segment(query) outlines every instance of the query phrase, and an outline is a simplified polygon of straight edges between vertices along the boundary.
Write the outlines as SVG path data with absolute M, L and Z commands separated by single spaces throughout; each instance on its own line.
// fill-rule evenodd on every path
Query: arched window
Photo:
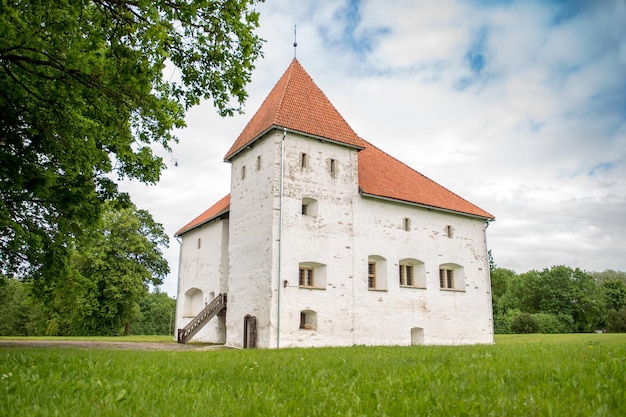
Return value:
M 183 317 L 193 317 L 200 313 L 204 307 L 203 293 L 200 289 L 196 288 L 190 288 L 184 295 L 184 310 Z
M 384 257 L 377 255 L 371 255 L 368 257 L 367 280 L 367 285 L 369 290 L 387 290 L 387 267 L 386 260 Z
M 419 327 L 415 327 L 411 329 L 411 345 L 423 345 L 424 343 L 424 329 Z
M 444 290 L 448 290 L 465 291 L 465 283 L 464 268 L 457 264 L 449 263 L 439 265 L 439 277 L 440 289 Z
M 412 258 L 406 258 L 399 261 L 399 283 L 401 287 L 407 287 L 426 288 L 426 279 L 425 266 L 423 262 Z

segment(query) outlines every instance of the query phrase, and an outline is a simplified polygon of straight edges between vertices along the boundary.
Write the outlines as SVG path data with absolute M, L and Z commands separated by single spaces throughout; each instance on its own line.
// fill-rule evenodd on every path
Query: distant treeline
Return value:
M 504 268 L 492 268 L 491 274 L 494 326 L 496 333 L 561 333 L 602 331 L 615 332 L 626 332 L 626 272 L 607 270 L 603 272 L 587 272 L 565 266 L 555 266 L 541 271 L 533 270 L 520 274 Z
M 0 336 L 27 336 L 106 335 L 116 334 L 155 335 L 173 335 L 175 316 L 176 301 L 167 294 L 156 289 L 146 294 L 139 303 L 134 304 L 129 320 L 125 321 L 123 326 L 115 329 L 106 328 L 94 329 L 86 325 L 87 319 L 78 314 L 79 308 L 73 310 L 69 308 L 65 309 L 65 314 L 50 314 L 50 306 L 45 305 L 41 298 L 32 294 L 32 282 L 11 279 L 0 276 Z
M 603 272 L 588 272 L 564 266 L 555 266 L 541 271 L 534 270 L 520 274 L 508 269 L 494 267 L 491 272 L 494 325 L 495 333 L 560 333 L 604 331 L 613 332 L 626 332 L 626 272 L 607 270 Z M 33 295 L 31 282 L 0 277 L 0 335 L 63 335 L 126 334 L 173 334 L 176 301 L 158 289 L 145 295 L 143 299 L 133 307 L 130 319 L 112 332 L 110 327 L 98 329 L 86 326 L 82 315 L 72 314 L 72 308 L 65 309 L 66 314 L 50 315 L 50 306 L 46 306 L 41 298 Z

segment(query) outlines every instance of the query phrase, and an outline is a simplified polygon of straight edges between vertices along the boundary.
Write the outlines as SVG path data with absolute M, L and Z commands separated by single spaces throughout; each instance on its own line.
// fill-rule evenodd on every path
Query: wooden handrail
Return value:
M 208 322 L 227 307 L 227 293 L 219 294 L 215 299 L 214 299 L 196 316 L 182 329 L 178 329 L 177 340 L 178 343 L 185 344 Z

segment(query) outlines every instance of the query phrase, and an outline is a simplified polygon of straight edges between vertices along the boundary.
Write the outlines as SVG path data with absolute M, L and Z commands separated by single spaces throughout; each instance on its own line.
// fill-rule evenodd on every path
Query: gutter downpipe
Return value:
M 277 291 L 277 316 L 276 325 L 277 329 L 276 340 L 276 347 L 280 349 L 280 309 L 282 270 L 281 266 L 282 262 L 282 220 L 283 198 L 284 168 L 284 146 L 286 135 L 286 128 L 283 128 L 283 135 L 281 141 L 281 150 L 280 173 L 279 217 L 278 244 L 278 268 Z
M 173 340 L 177 342 L 178 329 L 176 329 L 177 317 L 179 301 L 179 295 L 181 292 L 181 279 L 180 279 L 182 259 L 182 242 L 179 235 L 174 235 L 175 240 L 179 243 L 179 258 L 177 276 L 177 289 L 176 300 L 175 311 L 174 324 L 174 328 L 172 328 L 173 333 Z
M 495 336 L 495 322 L 493 314 L 493 300 L 492 295 L 491 270 L 491 266 L 489 258 L 489 248 L 487 242 L 487 229 L 490 224 L 491 219 L 485 219 L 485 225 L 483 230 L 484 236 L 485 248 L 487 251 L 487 267 L 486 269 L 488 273 L 487 275 L 488 281 L 489 294 L 490 294 L 489 298 L 489 302 L 491 318 L 491 323 L 492 339 L 491 344 L 495 344 L 494 334 Z

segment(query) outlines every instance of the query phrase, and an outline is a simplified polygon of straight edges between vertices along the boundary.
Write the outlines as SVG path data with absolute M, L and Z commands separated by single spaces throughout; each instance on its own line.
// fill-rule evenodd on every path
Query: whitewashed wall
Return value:
M 443 344 L 493 343 L 493 331 L 488 263 L 483 220 L 408 205 L 358 196 L 356 151 L 349 148 L 305 138 L 290 141 L 286 149 L 286 168 L 283 220 L 283 241 L 288 250 L 283 255 L 283 280 L 289 284 L 281 290 L 281 346 L 295 346 L 412 344 L 412 329 L 422 329 L 423 339 L 414 343 Z M 311 261 L 326 265 L 326 284 L 323 290 L 298 288 L 298 263 Z M 398 269 L 399 261 L 406 258 L 423 261 L 427 288 L 400 287 Z M 448 263 L 463 266 L 464 284 L 460 291 L 441 290 L 439 283 L 439 266 Z M 386 271 L 378 270 L 379 282 L 386 276 L 383 290 L 374 291 L 367 288 L 367 263 L 372 254 L 386 259 Z M 317 312 L 317 329 L 299 329 L 300 313 L 303 309 Z M 318 216 L 304 216 L 300 214 L 302 196 L 318 199 Z M 338 174 L 336 178 L 329 177 L 328 158 L 338 160 Z M 311 156 L 309 168 L 301 168 L 299 156 L 303 151 Z M 403 230 L 403 218 L 410 218 L 410 231 Z M 453 231 L 451 239 L 447 235 L 448 225 Z
M 288 132 L 285 142 L 285 163 L 281 269 L 279 263 L 280 168 L 282 131 L 274 130 L 232 159 L 230 227 L 228 245 L 228 282 L 228 310 L 226 320 L 226 345 L 242 347 L 244 316 L 248 314 L 257 317 L 257 347 L 381 345 L 493 343 L 493 332 L 489 272 L 483 220 L 414 206 L 364 197 L 358 194 L 357 150 Z M 181 255 L 181 276 L 179 294 L 203 281 L 193 269 L 206 270 L 212 261 L 196 259 L 186 242 L 195 242 L 195 233 L 208 233 L 208 228 L 186 234 Z M 406 288 L 399 285 L 398 262 L 406 257 L 424 262 L 425 288 Z M 300 288 L 298 284 L 299 262 L 312 262 L 325 265 L 325 283 L 319 289 Z M 448 263 L 463 266 L 464 286 L 457 291 L 439 289 L 439 265 Z M 368 255 L 386 258 L 386 271 L 377 270 L 379 281 L 386 274 L 384 289 L 374 291 L 367 288 Z M 300 329 L 300 311 L 315 311 L 317 319 L 315 329 Z M 317 200 L 316 214 L 306 215 L 301 214 L 303 198 Z M 308 154 L 308 167 L 301 167 L 301 153 Z M 403 218 L 410 218 L 411 226 L 409 232 L 403 229 Z M 336 160 L 336 175 L 330 174 L 330 159 Z M 451 239 L 446 233 L 448 225 L 454 230 Z M 214 246 L 213 251 L 225 250 Z M 214 238 L 213 243 L 225 240 Z
M 300 136 L 292 135 L 285 148 L 285 188 L 283 206 L 283 267 L 282 282 L 287 281 L 287 287 L 281 286 L 281 312 L 280 347 L 298 346 L 353 345 L 353 314 L 354 204 L 358 198 L 357 159 L 356 150 L 340 145 Z M 299 288 L 299 262 L 313 262 L 326 265 L 325 284 L 321 289 Z M 300 329 L 300 313 L 303 309 L 317 312 L 317 330 Z M 317 214 L 301 215 L 302 198 L 311 198 L 317 200 Z M 306 153 L 309 157 L 308 168 L 301 167 L 301 153 Z M 330 159 L 335 159 L 336 174 L 332 176 L 330 169 Z
M 227 321 L 227 346 L 242 347 L 244 318 L 248 314 L 257 318 L 257 347 L 270 347 L 270 315 L 272 300 L 272 275 L 275 268 L 275 230 L 274 218 L 277 214 L 274 200 L 277 193 L 275 182 L 278 177 L 280 162 L 279 150 L 281 133 L 274 132 L 259 140 L 251 147 L 236 155 L 231 162 L 231 198 L 229 256 L 230 262 L 229 275 Z M 259 169 L 257 171 L 257 159 L 261 157 Z M 246 174 L 244 179 L 242 174 L 244 165 Z
M 493 331 L 490 284 L 487 251 L 485 239 L 485 224 L 483 220 L 443 212 L 367 198 L 360 198 L 356 218 L 356 242 L 357 252 L 355 276 L 355 319 L 356 327 L 355 344 L 411 344 L 411 328 L 423 328 L 424 344 L 468 344 L 493 342 Z M 398 266 L 400 259 L 413 258 L 423 262 L 426 276 L 426 289 L 400 287 Z M 372 291 L 367 289 L 367 264 L 369 255 L 378 255 L 386 259 L 387 291 Z M 464 286 L 461 291 L 441 290 L 439 280 L 439 265 L 447 263 L 462 265 L 464 274 Z M 403 218 L 411 219 L 411 227 L 408 232 L 403 229 Z M 446 234 L 446 226 L 451 226 L 453 230 L 451 239 Z
M 181 239 L 181 247 L 179 263 L 179 273 L 176 320 L 176 329 L 182 329 L 207 304 L 216 296 L 227 291 L 228 267 L 228 220 L 216 219 L 184 234 Z M 194 336 L 193 340 L 215 343 L 224 343 L 226 339 L 226 332 L 224 316 L 214 319 L 206 325 Z M 190 300 L 188 294 L 198 290 L 202 292 L 201 299 Z

